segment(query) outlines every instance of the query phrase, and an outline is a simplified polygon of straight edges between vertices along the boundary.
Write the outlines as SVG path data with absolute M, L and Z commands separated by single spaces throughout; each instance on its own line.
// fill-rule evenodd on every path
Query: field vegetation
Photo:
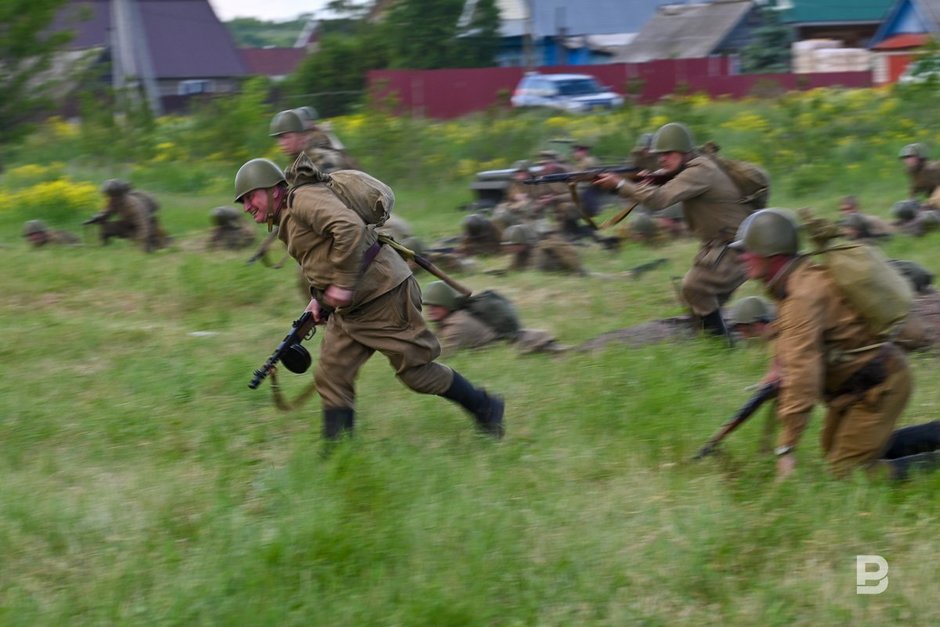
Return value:
M 410 393 L 378 355 L 359 377 L 358 437 L 323 456 L 317 401 L 287 414 L 274 409 L 266 386 L 251 392 L 247 383 L 302 309 L 293 271 L 245 265 L 246 253 L 202 253 L 210 208 L 231 203 L 233 173 L 247 157 L 282 158 L 266 133 L 271 114 L 258 87 L 240 98 L 212 103 L 191 116 L 155 119 L 90 116 L 80 125 L 53 119 L 17 146 L 0 180 L 0 260 L 3 266 L 0 407 L 0 624 L 501 625 L 827 625 L 938 624 L 936 591 L 940 475 L 921 477 L 899 487 L 857 477 L 840 483 L 826 477 L 817 441 L 820 413 L 800 446 L 795 478 L 775 484 L 773 459 L 757 450 L 766 417 L 759 414 L 728 441 L 721 456 L 693 464 L 688 458 L 746 399 L 767 365 L 764 346 L 725 347 L 706 339 L 636 348 L 613 345 L 599 352 L 520 357 L 508 345 L 460 354 L 447 362 L 507 398 L 507 438 L 498 444 L 474 434 L 468 418 L 445 400 Z M 903 144 L 920 140 L 940 156 L 940 126 L 930 85 L 898 90 L 819 90 L 767 100 L 713 101 L 695 95 L 608 115 L 563 117 L 496 111 L 445 123 L 388 116 L 379 103 L 331 124 L 363 167 L 396 187 L 399 212 L 426 240 L 457 233 L 471 175 L 479 169 L 505 167 L 562 137 L 591 141 L 606 162 L 625 157 L 638 135 L 673 119 L 689 123 L 700 141 L 715 139 L 728 155 L 762 162 L 774 177 L 772 204 L 834 215 L 840 195 L 857 194 L 865 211 L 887 217 L 890 204 L 907 196 L 907 183 L 896 154 Z M 552 329 L 564 343 L 576 344 L 606 331 L 682 313 L 669 281 L 689 267 L 695 243 L 681 242 L 658 248 L 582 249 L 594 277 L 462 275 L 473 289 L 496 288 L 516 302 L 526 326 Z M 38 218 L 72 231 L 102 204 L 96 188 L 109 177 L 124 177 L 160 198 L 162 223 L 177 240 L 171 249 L 147 256 L 123 241 L 101 249 L 89 231 L 81 248 L 29 250 L 19 235 L 24 220 Z M 936 420 L 940 394 L 932 384 L 938 357 L 928 352 L 911 357 L 918 387 L 903 422 Z M 883 595 L 855 595 L 858 554 L 883 556 L 890 564 L 890 585 Z M 884 245 L 886 254 L 940 269 L 936 233 L 920 239 L 897 237 Z M 669 263 L 634 280 L 616 276 L 624 269 L 663 256 Z M 288 395 L 300 390 L 311 377 L 282 374 Z M 748 283 L 740 295 L 760 292 Z

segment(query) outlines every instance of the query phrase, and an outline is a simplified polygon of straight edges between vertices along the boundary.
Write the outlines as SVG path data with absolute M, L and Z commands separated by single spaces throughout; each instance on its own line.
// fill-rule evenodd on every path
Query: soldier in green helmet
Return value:
M 441 347 L 421 315 L 421 289 L 404 260 L 390 247 L 382 245 L 372 225 L 366 225 L 356 212 L 346 206 L 323 182 L 308 182 L 300 169 L 289 169 L 285 175 L 275 163 L 265 159 L 251 159 L 240 168 L 235 178 L 235 198 L 258 223 L 278 224 L 278 237 L 285 243 L 291 256 L 301 265 L 312 295 L 307 308 L 316 324 L 326 325 L 315 373 L 316 390 L 322 401 L 324 438 L 331 441 L 353 432 L 355 412 L 355 383 L 359 370 L 376 351 L 385 355 L 400 381 L 414 391 L 442 396 L 466 409 L 480 430 L 494 437 L 503 437 L 503 399 L 473 385 L 455 371 L 437 362 Z
M 487 320 L 502 320 L 508 317 L 516 318 L 514 308 L 502 298 L 494 298 L 482 301 L 480 306 L 490 310 L 475 313 L 475 309 L 468 306 L 468 301 L 443 281 L 433 281 L 423 291 L 423 302 L 427 311 L 426 316 L 434 323 L 437 336 L 442 348 L 442 355 L 450 355 L 461 349 L 479 348 L 505 339 L 515 346 L 522 355 L 540 352 L 559 353 L 568 348 L 560 344 L 550 332 L 539 329 L 517 329 L 510 333 L 503 332 L 487 323 Z
M 77 245 L 81 243 L 80 238 L 73 234 L 66 231 L 55 230 L 49 229 L 47 225 L 40 220 L 29 220 L 24 225 L 23 232 L 23 236 L 32 247 L 37 248 L 52 245 Z
M 940 224 L 940 211 L 922 204 L 916 200 L 910 199 L 895 203 L 890 211 L 894 219 L 892 225 L 896 231 L 905 234 L 920 237 L 936 230 Z
M 278 144 L 283 153 L 293 162 L 301 153 L 306 153 L 320 171 L 328 173 L 336 170 L 353 168 L 354 165 L 341 150 L 336 149 L 327 135 L 318 129 L 310 119 L 310 113 L 295 109 L 282 111 L 275 115 L 271 122 L 269 135 L 277 138 Z
M 503 252 L 501 248 L 501 231 L 494 222 L 482 214 L 474 213 L 465 217 L 462 222 L 462 232 L 460 242 L 457 247 L 460 254 L 468 256 L 486 256 L 497 255 Z
M 682 279 L 681 295 L 695 315 L 699 317 L 705 330 L 712 335 L 731 337 L 721 315 L 721 307 L 747 278 L 736 252 L 728 247 L 738 227 L 751 211 L 741 200 L 741 192 L 730 177 L 714 160 L 696 150 L 692 133 L 684 124 L 673 122 L 662 126 L 653 137 L 651 151 L 659 155 L 660 172 L 673 175 L 671 179 L 661 185 L 639 184 L 629 181 L 614 173 L 604 174 L 593 183 L 599 187 L 616 192 L 653 210 L 661 210 L 681 201 L 686 226 L 700 240 L 700 248 L 692 267 Z
M 159 205 L 151 195 L 141 191 L 133 190 L 128 182 L 116 179 L 109 179 L 102 184 L 101 191 L 108 201 L 105 208 L 83 224 L 99 224 L 102 244 L 108 244 L 110 239 L 115 237 L 134 240 L 145 252 L 152 252 L 169 244 L 169 239 L 159 224 L 157 216 Z
M 910 180 L 909 193 L 909 199 L 915 199 L 925 197 L 925 204 L 932 209 L 940 209 L 940 161 L 929 160 L 926 148 L 923 144 L 913 143 L 905 146 L 899 151 L 899 159 L 903 162 L 907 174 Z
M 840 223 L 843 235 L 850 239 L 857 240 L 861 239 L 865 240 L 884 239 L 890 238 L 894 231 L 894 227 L 886 221 L 876 216 L 864 214 L 861 210 L 858 198 L 854 195 L 847 195 L 841 199 L 839 207 L 841 216 Z
M 793 214 L 783 209 L 769 208 L 758 211 L 745 220 L 732 247 L 740 251 L 750 279 L 761 281 L 778 305 L 773 363 L 763 381 L 779 383 L 777 415 L 783 427 L 776 450 L 778 478 L 785 478 L 795 470 L 797 449 L 815 403 L 822 402 L 828 407 L 820 441 L 831 473 L 841 478 L 860 467 L 874 471 L 885 471 L 895 478 L 906 478 L 912 469 L 940 465 L 940 422 L 892 431 L 912 392 L 912 379 L 904 354 L 893 344 L 875 335 L 862 315 L 849 304 L 827 267 L 813 263 L 810 257 L 800 254 L 799 227 Z
M 553 272 L 582 275 L 587 273 L 575 246 L 553 231 L 539 233 L 532 225 L 520 224 L 507 228 L 503 235 L 502 246 L 511 256 L 511 262 L 506 271 L 519 271 L 532 269 L 544 272 Z
M 256 238 L 255 230 L 244 221 L 241 213 L 235 208 L 224 206 L 214 208 L 210 212 L 210 220 L 213 226 L 209 239 L 206 244 L 207 250 L 239 250 L 252 246 Z
M 749 296 L 736 301 L 731 307 L 727 319 L 732 330 L 735 334 L 743 339 L 754 339 L 769 340 L 772 332 L 770 326 L 776 318 L 776 309 L 774 305 L 764 298 L 756 296 Z

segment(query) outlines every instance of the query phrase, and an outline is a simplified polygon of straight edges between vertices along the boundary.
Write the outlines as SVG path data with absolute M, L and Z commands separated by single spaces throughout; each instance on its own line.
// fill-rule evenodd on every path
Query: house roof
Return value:
M 751 0 L 724 0 L 705 4 L 663 5 L 634 39 L 613 59 L 618 62 L 641 62 L 658 59 L 683 58 L 702 58 L 710 55 L 742 20 L 755 8 Z
M 289 75 L 295 70 L 307 53 L 306 48 L 284 47 L 276 47 L 272 48 L 239 48 L 249 74 L 273 77 Z
M 930 37 L 926 34 L 902 34 L 887 38 L 879 43 L 878 45 L 872 46 L 872 50 L 900 50 L 905 49 L 918 48 L 926 44 Z
M 217 17 L 207 0 L 136 0 L 156 79 L 238 77 L 246 75 L 246 68 L 228 30 Z M 68 46 L 74 50 L 109 45 L 111 21 L 110 0 L 71 0 L 59 13 L 53 28 L 57 30 L 73 29 L 75 36 Z
M 529 28 L 529 10 L 531 6 L 531 28 L 535 39 L 541 39 L 562 34 L 569 36 L 622 34 L 639 32 L 648 19 L 652 17 L 661 0 L 497 0 L 502 22 L 500 30 L 503 37 L 520 37 L 526 34 Z M 469 24 L 478 0 L 466 0 L 458 26 Z
M 898 35 L 907 34 L 940 34 L 940 0 L 896 0 L 875 34 L 871 41 L 871 47 L 880 47 L 883 42 Z
M 888 12 L 895 0 L 788 0 L 792 7 L 785 10 L 783 14 L 785 22 L 791 24 L 837 23 L 856 24 L 862 22 L 880 22 Z

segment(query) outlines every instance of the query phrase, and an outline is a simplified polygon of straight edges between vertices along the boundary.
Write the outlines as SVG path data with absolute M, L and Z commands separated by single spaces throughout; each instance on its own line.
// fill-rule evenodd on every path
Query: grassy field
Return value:
M 232 175 L 243 157 L 276 151 L 266 134 L 270 111 L 232 101 L 213 118 L 159 120 L 147 133 L 116 133 L 107 114 L 100 127 L 54 121 L 18 148 L 0 179 L 0 263 L 5 268 L 0 318 L 0 625 L 785 625 L 940 624 L 936 592 L 940 474 L 894 486 L 858 478 L 839 483 L 826 477 L 818 445 L 819 411 L 798 452 L 798 470 L 792 481 L 774 483 L 774 459 L 758 451 L 766 410 L 728 439 L 721 455 L 693 464 L 690 456 L 748 397 L 766 367 L 766 348 L 755 344 L 730 350 L 706 339 L 636 348 L 612 345 L 600 352 L 521 357 L 505 344 L 456 356 L 447 363 L 507 398 L 507 438 L 498 444 L 474 434 L 469 417 L 443 399 L 413 394 L 398 383 L 380 355 L 359 376 L 358 437 L 323 456 L 318 402 L 287 414 L 274 409 L 267 383 L 254 392 L 246 385 L 302 309 L 293 271 L 245 265 L 246 253 L 203 253 L 208 210 L 230 200 Z M 907 192 L 896 151 L 909 140 L 940 144 L 932 93 L 915 100 L 881 90 L 795 94 L 765 103 L 708 102 L 695 97 L 606 117 L 499 117 L 435 125 L 364 113 L 337 120 L 335 128 L 366 167 L 395 186 L 399 213 L 428 241 L 458 231 L 469 175 L 476 169 L 505 166 L 555 135 L 596 138 L 599 155 L 625 154 L 638 133 L 672 119 L 684 120 L 737 156 L 765 162 L 774 178 L 773 205 L 810 206 L 831 217 L 841 194 L 858 193 L 864 210 L 882 215 Z M 576 344 L 611 330 L 683 313 L 669 283 L 688 269 L 696 244 L 686 241 L 660 248 L 582 249 L 592 277 L 573 278 L 527 273 L 502 278 L 477 272 L 458 277 L 474 289 L 495 288 L 516 302 L 526 326 L 551 329 L 565 344 Z M 83 248 L 30 250 L 19 236 L 23 220 L 35 217 L 72 229 L 100 203 L 96 186 L 111 176 L 126 176 L 161 199 L 163 223 L 177 239 L 174 248 L 147 256 L 125 242 L 98 248 L 90 230 Z M 937 418 L 936 353 L 911 356 L 918 388 L 902 420 L 907 425 Z M 890 567 L 888 589 L 881 595 L 856 595 L 856 555 L 883 555 Z M 936 233 L 920 239 L 898 237 L 884 245 L 887 254 L 940 270 Z M 616 273 L 659 257 L 669 262 L 634 280 Z M 289 396 L 304 388 L 312 377 L 282 374 Z M 760 293 L 747 283 L 738 295 Z M 129 159 L 112 160 L 112 147 Z
M 827 625 L 938 624 L 936 591 L 940 474 L 898 487 L 862 479 L 837 483 L 825 475 L 817 441 L 819 413 L 799 450 L 796 478 L 776 485 L 773 459 L 757 452 L 764 412 L 730 438 L 721 456 L 698 463 L 687 461 L 708 436 L 745 401 L 766 364 L 764 347 L 746 345 L 730 351 L 707 339 L 635 349 L 614 345 L 599 353 L 520 357 L 507 345 L 460 354 L 448 363 L 507 398 L 507 438 L 498 444 L 475 435 L 465 414 L 441 398 L 420 396 L 401 387 L 380 355 L 369 362 L 359 378 L 358 436 L 327 457 L 321 455 L 318 402 L 285 414 L 273 408 L 267 386 L 252 392 L 246 384 L 302 309 L 293 271 L 244 265 L 245 253 L 204 254 L 188 245 L 204 236 L 208 208 L 227 202 L 229 192 L 215 185 L 206 192 L 162 195 L 164 222 L 181 244 L 148 257 L 124 242 L 107 248 L 29 250 L 18 236 L 19 220 L 0 215 L 4 295 L 0 305 L 2 376 L 0 383 L 0 625 L 122 624 L 369 625 Z M 669 280 L 687 270 L 695 245 L 687 241 L 658 249 L 629 246 L 617 253 L 585 248 L 589 268 L 608 277 L 566 278 L 529 273 L 511 277 L 462 276 L 473 289 L 496 288 L 517 302 L 526 326 L 551 328 L 565 344 L 581 342 L 606 331 L 680 313 Z M 468 199 L 463 184 L 398 189 L 400 213 L 429 238 L 454 232 L 462 216 L 454 207 Z M 903 196 L 904 179 L 898 172 L 857 174 L 825 185 L 814 197 L 778 195 L 775 205 L 816 204 L 831 213 L 835 198 L 864 184 L 873 209 Z M 934 353 L 912 357 L 918 388 L 903 422 L 934 420 L 940 394 L 930 383 L 937 367 Z M 879 554 L 890 563 L 890 585 L 883 595 L 856 595 L 856 556 Z M 888 254 L 940 268 L 936 234 L 919 240 L 897 238 L 886 246 Z M 636 280 L 612 277 L 616 272 L 662 256 L 670 262 Z M 303 388 L 310 376 L 283 374 L 289 394 Z

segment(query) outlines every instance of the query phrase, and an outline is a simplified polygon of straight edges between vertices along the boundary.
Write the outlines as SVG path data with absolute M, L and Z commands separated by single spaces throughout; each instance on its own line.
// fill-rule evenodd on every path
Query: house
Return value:
M 867 48 L 871 39 L 895 0 L 777 0 L 777 8 L 783 12 L 783 21 L 791 27 L 793 32 L 793 41 L 797 42 L 812 39 L 827 39 L 840 41 L 842 46 L 848 48 Z
M 239 49 L 246 67 L 247 73 L 253 76 L 264 76 L 275 82 L 281 82 L 294 72 L 307 55 L 307 49 L 303 47 L 268 47 L 266 48 L 243 48 Z
M 497 0 L 501 18 L 500 33 L 503 41 L 497 59 L 500 66 L 522 66 L 581 65 L 610 62 L 614 51 L 629 42 L 655 12 L 658 0 Z M 467 28 L 472 21 L 478 0 L 466 0 L 457 28 Z
M 715 0 L 711 2 L 684 4 L 671 4 L 660 6 L 654 15 L 631 42 L 616 54 L 615 61 L 634 63 L 664 59 L 688 59 L 722 55 L 736 54 L 751 41 L 751 32 L 762 23 L 760 13 L 752 0 Z
M 915 58 L 920 48 L 934 38 L 940 36 L 940 0 L 896 0 L 871 41 L 870 48 L 875 53 L 874 78 L 876 84 L 897 81 L 910 62 Z
M 228 30 L 217 17 L 208 0 L 70 0 L 59 12 L 52 30 L 73 30 L 74 36 L 69 45 L 70 50 L 102 50 L 99 61 L 103 65 L 110 65 L 111 73 L 109 82 L 114 88 L 139 87 L 156 113 L 183 107 L 189 95 L 237 92 L 247 74 L 246 65 L 236 47 Z

